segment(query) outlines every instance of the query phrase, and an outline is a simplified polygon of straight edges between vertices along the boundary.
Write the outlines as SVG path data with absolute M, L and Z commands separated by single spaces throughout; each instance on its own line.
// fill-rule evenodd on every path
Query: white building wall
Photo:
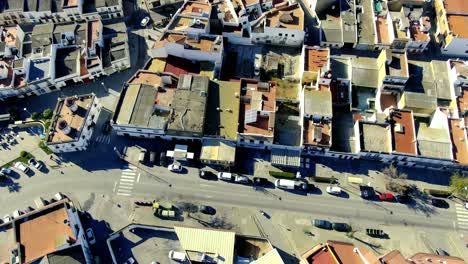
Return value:
M 277 45 L 296 46 L 300 46 L 303 44 L 305 32 L 301 30 L 288 29 L 284 28 L 277 28 L 265 27 L 264 32 L 262 33 L 257 33 L 253 32 L 251 33 L 252 37 L 252 43 L 267 44 Z

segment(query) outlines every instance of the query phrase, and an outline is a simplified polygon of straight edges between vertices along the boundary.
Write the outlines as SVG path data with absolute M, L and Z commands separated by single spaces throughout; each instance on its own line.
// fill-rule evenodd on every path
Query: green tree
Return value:
M 31 118 L 34 120 L 38 120 L 39 118 L 39 113 L 35 112 L 34 112 L 31 114 Z
M 51 118 L 53 113 L 51 109 L 49 108 L 45 109 L 42 113 L 42 118 L 46 119 L 50 119 Z
M 20 153 L 20 157 L 24 157 L 28 156 L 28 152 L 24 151 L 21 151 Z
M 468 177 L 462 176 L 461 174 L 457 173 L 453 175 L 452 174 L 450 181 L 450 187 L 453 193 L 457 196 L 464 199 L 468 199 Z

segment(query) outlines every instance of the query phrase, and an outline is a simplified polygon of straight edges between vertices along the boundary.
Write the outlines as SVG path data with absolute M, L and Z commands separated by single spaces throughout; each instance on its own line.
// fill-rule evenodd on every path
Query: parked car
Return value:
M 14 212 L 13 210 L 12 217 L 14 219 L 15 219 L 22 215 L 23 213 L 23 212 L 19 210 L 15 210 Z
M 443 208 L 449 208 L 449 204 L 445 200 L 436 198 L 432 198 L 431 200 L 431 204 L 436 207 Z
M 124 263 L 125 264 L 134 264 L 135 262 L 134 258 L 132 257 L 128 258 Z
M 214 177 L 214 175 L 211 171 L 205 170 L 200 170 L 199 173 L 199 177 L 205 179 L 209 179 Z
M 216 213 L 216 209 L 210 206 L 200 205 L 199 207 L 199 211 L 204 214 L 211 215 L 215 215 Z
M 178 262 L 185 262 L 186 260 L 186 254 L 182 252 L 178 252 L 173 250 L 172 249 L 169 253 L 168 257 L 173 260 L 174 260 Z
M 30 169 L 25 164 L 21 162 L 16 162 L 14 165 L 14 167 L 24 172 L 25 173 L 29 172 Z
M 88 228 L 86 231 L 86 235 L 89 243 L 92 245 L 94 245 L 96 242 L 93 230 L 91 229 L 93 228 Z
M 59 201 L 65 198 L 65 196 L 61 193 L 59 192 L 54 195 L 55 199 L 55 200 Z
M 435 251 L 436 254 L 442 256 L 449 256 L 448 252 L 447 252 L 444 250 L 440 248 L 437 248 Z
M 373 199 L 371 198 L 375 197 L 375 192 L 373 188 L 369 186 L 362 186 L 361 184 L 360 188 L 361 196 L 363 199 Z
M 336 186 L 329 186 L 326 188 L 326 192 L 330 194 L 337 195 L 341 194 L 342 191 L 340 187 Z
M 395 200 L 395 198 L 393 194 L 389 193 L 380 193 L 378 196 L 378 198 L 382 201 L 391 201 Z
M 173 163 L 168 166 L 168 170 L 172 172 L 180 172 L 182 171 L 182 167 L 180 163 Z
M 0 169 L 0 173 L 1 173 L 5 175 L 10 175 L 12 174 L 12 170 L 8 168 L 2 168 Z
M 139 153 L 138 160 L 138 162 L 143 164 L 145 161 L 146 153 L 146 149 L 141 149 Z
M 332 229 L 332 223 L 330 221 L 318 219 L 314 219 L 313 222 L 314 226 L 319 228 L 326 229 Z
M 11 216 L 7 214 L 7 216 L 6 214 L 3 218 L 3 222 L 6 223 L 12 221 L 12 217 Z
M 219 180 L 227 181 L 231 181 L 235 178 L 234 177 L 232 173 L 224 172 L 219 172 L 217 175 L 217 176 Z
M 140 22 L 140 26 L 142 27 L 146 27 L 150 20 L 150 17 L 147 16 L 143 18 Z
M 236 177 L 235 175 L 234 182 L 241 184 L 248 184 L 249 182 L 249 180 L 247 176 L 245 176 L 237 175 Z
M 296 188 L 296 183 L 298 183 L 294 180 L 282 179 L 279 179 L 275 180 L 275 187 L 280 189 L 293 190 Z
M 350 232 L 352 230 L 351 226 L 346 223 L 333 223 L 332 226 L 333 230 L 335 230 L 341 232 Z
M 397 194 L 396 199 L 399 203 L 406 204 L 410 203 L 412 199 L 411 198 L 409 195 L 401 194 L 403 195 L 398 195 Z
M 149 161 L 151 164 L 155 164 L 156 160 L 156 152 L 152 151 L 151 150 L 149 157 Z
M 110 130 L 111 132 L 112 127 L 110 123 L 110 120 L 108 120 L 103 124 L 102 129 L 102 133 L 105 135 L 109 134 Z
M 159 165 L 165 167 L 167 166 L 167 161 L 166 154 L 163 150 L 160 154 L 160 156 Z
M 253 180 L 253 184 L 257 186 L 265 186 L 269 184 L 269 183 L 268 179 L 260 177 L 254 177 Z
M 28 160 L 28 163 L 32 166 L 39 170 L 43 167 L 43 164 L 39 161 L 35 160 L 37 159 L 32 158 Z

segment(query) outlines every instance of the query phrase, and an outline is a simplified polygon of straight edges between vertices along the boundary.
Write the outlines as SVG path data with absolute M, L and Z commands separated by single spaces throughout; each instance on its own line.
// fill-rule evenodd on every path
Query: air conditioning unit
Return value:
M 398 123 L 394 125 L 396 126 L 394 127 L 395 131 L 396 132 L 400 133 L 404 133 L 404 126 L 401 124 Z

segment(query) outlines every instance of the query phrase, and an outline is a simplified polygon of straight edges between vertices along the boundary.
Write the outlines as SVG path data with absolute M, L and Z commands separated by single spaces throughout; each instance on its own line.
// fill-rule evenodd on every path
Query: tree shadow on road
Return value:
M 2 180 L 0 182 L 0 187 L 6 187 L 10 193 L 19 192 L 22 187 L 21 186 L 18 182 L 13 181 L 11 178 L 7 177 L 8 178 L 2 178 Z
M 409 195 L 413 198 L 411 202 L 407 204 L 407 207 L 414 210 L 414 211 L 423 213 L 428 217 L 436 212 L 434 208 L 431 204 L 431 197 L 425 193 L 418 189 L 416 185 L 413 184 L 409 186 L 408 191 L 408 195 Z

